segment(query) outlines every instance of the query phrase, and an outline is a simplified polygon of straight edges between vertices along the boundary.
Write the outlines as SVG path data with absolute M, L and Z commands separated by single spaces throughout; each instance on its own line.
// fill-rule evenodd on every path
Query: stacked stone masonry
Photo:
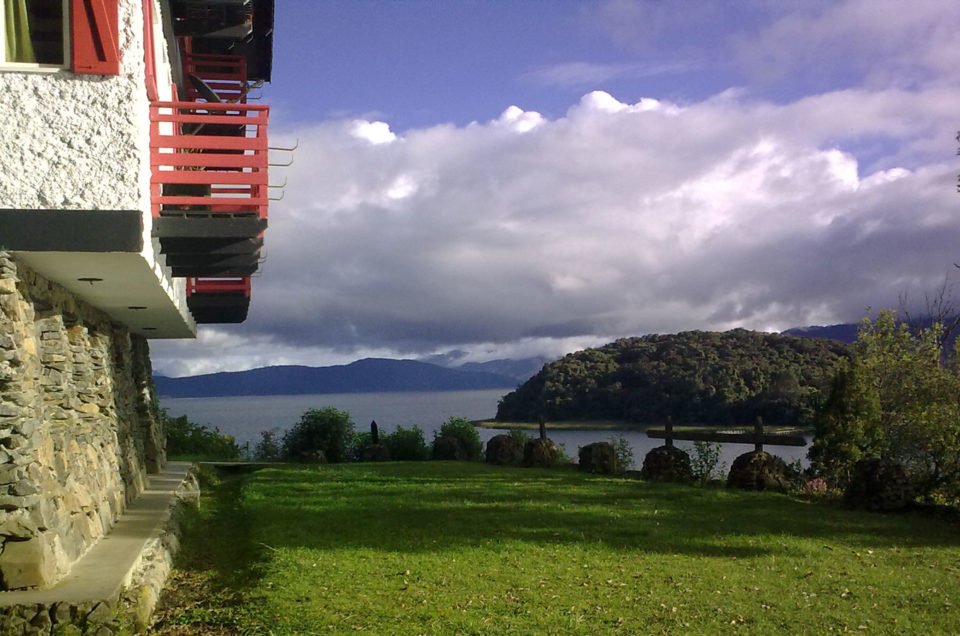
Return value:
M 111 528 L 127 504 L 143 491 L 146 473 L 158 470 L 165 462 L 163 435 L 156 412 L 147 342 L 58 285 L 35 274 L 8 253 L 0 252 L 0 584 L 3 590 L 50 586 L 68 572 L 71 565 Z

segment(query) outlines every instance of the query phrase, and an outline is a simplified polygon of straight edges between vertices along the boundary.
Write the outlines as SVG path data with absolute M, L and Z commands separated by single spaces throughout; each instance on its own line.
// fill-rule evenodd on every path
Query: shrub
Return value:
M 508 436 L 514 440 L 522 450 L 530 440 L 532 438 L 524 430 L 517 428 L 513 429 L 509 429 Z
M 361 432 L 355 434 L 352 440 L 349 452 L 349 459 L 352 461 L 364 461 L 364 455 L 366 451 L 373 443 L 371 432 Z
M 389 450 L 383 443 L 374 443 L 363 449 L 360 460 L 366 462 L 376 462 L 391 461 L 391 456 Z
M 454 437 L 438 437 L 433 441 L 432 456 L 433 460 L 447 460 L 464 461 L 468 459 L 467 453 L 459 439 Z
M 457 440 L 462 448 L 464 459 L 474 461 L 482 459 L 483 446 L 478 432 L 472 423 L 464 418 L 450 417 L 435 434 L 434 443 L 434 457 L 437 458 L 437 445 L 438 441 L 445 438 Z M 443 447 L 448 447 L 450 443 L 444 443 Z
M 705 485 L 715 477 L 721 477 L 725 472 L 725 464 L 720 461 L 721 453 L 721 444 L 713 442 L 695 441 L 693 454 L 691 458 L 691 468 L 693 479 L 700 482 L 701 485 Z
M 842 488 L 850 484 L 858 461 L 878 457 L 886 458 L 902 466 L 915 486 L 917 495 L 929 499 L 941 496 L 956 498 L 960 495 L 960 400 L 960 368 L 944 366 L 941 324 L 915 333 L 903 324 L 898 324 L 894 312 L 880 313 L 876 321 L 865 320 L 861 325 L 853 359 L 838 374 L 831 394 L 816 423 L 816 436 L 809 454 L 814 470 Z
M 910 504 L 916 493 L 912 482 L 903 466 L 895 461 L 874 458 L 859 461 L 854 465 L 850 481 L 844 492 L 844 501 L 850 506 L 878 512 L 899 510 Z
M 172 458 L 182 457 L 197 460 L 231 460 L 238 459 L 243 451 L 232 436 L 223 433 L 217 428 L 210 429 L 204 426 L 191 422 L 185 415 L 173 418 L 168 415 L 164 409 L 160 413 L 167 436 L 167 453 Z
M 322 455 L 327 462 L 342 462 L 347 460 L 355 438 L 354 425 L 348 412 L 331 407 L 327 407 L 320 409 L 310 409 L 302 415 L 301 420 L 283 436 L 283 457 L 294 461 L 315 460 Z
M 260 439 L 254 448 L 253 455 L 254 459 L 267 462 L 278 461 L 282 455 L 282 440 L 278 428 L 262 431 L 260 434 Z
M 618 468 L 618 472 L 622 473 L 628 470 L 633 466 L 634 460 L 634 455 L 633 450 L 627 439 L 622 434 L 609 438 L 609 442 L 613 447 L 617 462 Z
M 830 490 L 828 482 L 821 477 L 816 477 L 806 481 L 801 485 L 800 492 L 803 496 L 811 498 L 820 498 L 825 497 L 830 494 Z
M 382 436 L 382 441 L 389 450 L 391 458 L 396 461 L 421 461 L 429 458 L 429 450 L 426 444 L 423 431 L 415 425 L 408 429 L 400 425 L 391 433 Z

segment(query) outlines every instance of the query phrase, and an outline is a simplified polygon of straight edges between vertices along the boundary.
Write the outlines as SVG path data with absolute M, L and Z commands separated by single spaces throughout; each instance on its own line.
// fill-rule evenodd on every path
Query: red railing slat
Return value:
M 196 211 L 215 213 L 255 213 L 261 218 L 267 217 L 268 153 L 267 125 L 269 113 L 269 106 L 237 103 L 203 103 L 184 101 L 152 103 L 150 111 L 151 126 L 152 212 L 157 217 L 165 210 L 173 212 Z M 198 193 L 195 188 L 207 189 Z

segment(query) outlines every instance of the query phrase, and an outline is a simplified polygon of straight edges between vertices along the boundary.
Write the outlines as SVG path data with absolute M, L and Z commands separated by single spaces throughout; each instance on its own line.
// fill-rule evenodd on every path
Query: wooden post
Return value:
M 545 420 L 543 416 L 538 418 L 539 428 L 539 436 L 541 440 L 547 440 L 546 431 Z
M 665 427 L 665 431 L 666 435 L 665 440 L 665 445 L 669 447 L 673 447 L 673 430 L 672 417 L 668 416 L 666 420 Z
M 754 430 L 755 436 L 755 452 L 763 452 L 763 438 L 764 430 L 762 417 L 758 416 L 756 419 Z

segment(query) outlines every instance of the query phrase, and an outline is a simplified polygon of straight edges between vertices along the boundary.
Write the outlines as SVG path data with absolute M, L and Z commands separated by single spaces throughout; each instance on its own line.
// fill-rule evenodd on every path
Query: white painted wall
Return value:
M 122 54 L 120 76 L 75 75 L 66 70 L 50 73 L 33 73 L 0 68 L 0 143 L 5 151 L 0 156 L 0 207 L 28 209 L 147 209 L 147 193 L 141 185 L 148 176 L 148 104 L 144 83 L 142 11 L 139 0 L 119 0 L 119 40 Z
M 128 265 L 129 271 L 112 273 L 135 278 L 148 271 L 167 299 L 158 310 L 157 322 L 171 321 L 178 326 L 156 332 L 157 337 L 181 337 L 197 330 L 187 309 L 184 280 L 170 278 L 156 240 L 151 237 L 149 141 L 149 104 L 145 81 L 142 0 L 119 0 L 119 39 L 121 54 L 121 72 L 119 76 L 75 75 L 67 70 L 31 72 L 18 68 L 0 66 L 0 208 L 75 210 L 139 210 L 143 217 L 144 246 L 139 264 Z M 81 257 L 89 260 L 94 254 L 38 253 L 23 256 L 36 268 L 69 288 L 75 281 L 71 275 Z M 160 100 L 171 100 L 171 70 L 161 20 L 160 0 L 153 0 L 157 26 L 154 30 L 157 79 Z M 119 285 L 109 299 L 90 299 L 95 305 L 109 312 L 128 305 L 140 305 Z M 103 254 L 101 266 L 110 268 L 112 261 Z

